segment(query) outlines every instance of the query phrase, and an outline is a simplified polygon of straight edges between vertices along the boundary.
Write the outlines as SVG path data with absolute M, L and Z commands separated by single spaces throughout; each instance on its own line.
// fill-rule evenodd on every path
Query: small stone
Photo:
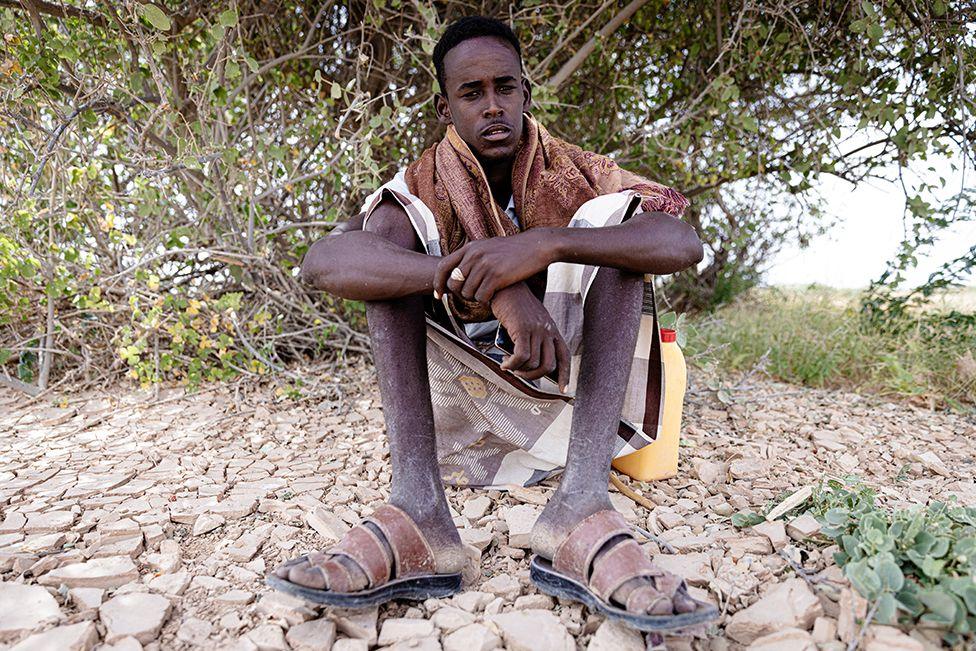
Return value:
M 106 629 L 105 642 L 111 643 L 126 636 L 132 636 L 145 645 L 155 639 L 169 614 L 171 605 L 169 600 L 159 595 L 142 593 L 127 593 L 114 597 L 101 606 L 99 613 L 101 621 Z
M 728 541 L 729 551 L 733 560 L 737 561 L 745 555 L 750 554 L 763 555 L 772 553 L 773 550 L 769 539 L 764 536 L 746 536 L 748 537 L 735 538 Z
M 290 627 L 286 635 L 286 640 L 294 651 L 331 651 L 336 637 L 336 626 L 334 622 L 326 618 L 322 618 L 303 623 Z
M 757 533 L 766 537 L 770 542 L 773 549 L 777 551 L 785 547 L 789 541 L 785 529 L 784 523 L 780 520 L 764 521 L 753 526 L 752 530 Z
M 245 533 L 230 545 L 224 548 L 223 553 L 232 560 L 243 563 L 250 561 L 258 552 L 266 540 L 266 536 L 259 535 L 251 533 Z
M 430 637 L 435 631 L 434 625 L 430 620 L 402 618 L 391 618 L 384 621 L 379 636 L 377 643 L 381 646 L 393 644 L 400 642 Z
M 193 526 L 192 533 L 193 536 L 199 536 L 215 530 L 224 524 L 226 520 L 223 516 L 209 513 L 204 513 L 197 518 Z
M 654 557 L 654 561 L 660 568 L 665 570 L 685 579 L 690 586 L 706 587 L 715 577 L 712 568 L 710 557 L 706 553 L 696 552 L 684 554 L 659 554 Z
M 911 637 L 895 627 L 879 625 L 873 625 L 868 628 L 863 647 L 865 651 L 925 651 L 925 645 L 920 641 Z
M 140 555 L 144 551 L 143 536 L 141 531 L 135 536 L 120 538 L 113 538 L 100 542 L 92 555 L 95 558 L 125 555 L 134 558 Z
M 219 515 L 223 517 L 227 520 L 233 520 L 243 518 L 252 513 L 256 510 L 258 502 L 256 497 L 249 495 L 233 495 L 213 505 L 206 507 L 206 512 Z
M 521 504 L 508 509 L 505 515 L 505 521 L 508 526 L 508 542 L 511 547 L 531 548 L 531 532 L 541 512 L 537 507 L 526 504 Z
M 483 610 L 487 604 L 493 600 L 494 595 L 485 592 L 477 591 L 466 591 L 453 596 L 452 600 L 455 605 L 465 611 L 474 613 Z
M 7 513 L 2 523 L 0 523 L 0 534 L 7 534 L 19 532 L 22 532 L 27 522 L 27 518 L 23 513 L 12 511 Z
M 286 651 L 290 648 L 286 641 L 284 633 L 281 627 L 273 624 L 266 624 L 255 628 L 247 633 L 245 637 L 253 643 L 259 651 Z
M 365 640 L 350 638 L 343 638 L 335 641 L 332 647 L 331 651 L 368 651 L 369 646 Z
M 521 587 L 518 581 L 512 576 L 505 574 L 500 574 L 482 584 L 482 589 L 486 592 L 509 601 L 513 601 L 521 592 Z
M 160 575 L 149 581 L 148 586 L 152 591 L 166 595 L 175 596 L 179 596 L 183 594 L 187 588 L 191 580 L 188 572 L 184 570 L 176 573 Z
M 211 623 L 201 619 L 192 617 L 183 621 L 177 632 L 177 639 L 194 646 L 201 646 L 205 643 L 212 633 L 213 627 Z
M 640 632 L 614 620 L 604 620 L 595 633 L 588 646 L 586 651 L 645 651 L 646 647 Z
M 339 631 L 350 637 L 365 640 L 371 646 L 377 643 L 377 634 L 378 607 L 366 609 L 334 609 L 333 614 Z
M 139 573 L 131 558 L 126 556 L 93 559 L 83 563 L 76 563 L 58 568 L 38 578 L 38 584 L 56 586 L 63 584 L 70 588 L 84 587 L 103 588 L 107 589 L 114 588 L 139 580 Z
M 268 592 L 262 596 L 256 607 L 257 612 L 262 613 L 271 618 L 281 618 L 291 626 L 316 618 L 316 612 L 310 608 L 304 600 L 279 592 Z
M 671 529 L 683 525 L 685 522 L 685 518 L 681 515 L 668 508 L 657 507 L 653 512 L 653 515 L 657 522 L 665 529 Z
M 89 620 L 72 625 L 59 627 L 30 636 L 11 648 L 10 651 L 90 651 L 98 641 L 98 633 L 94 623 Z
M 328 543 L 337 543 L 351 527 L 346 523 L 334 514 L 322 508 L 317 508 L 306 514 L 305 519 L 306 523 L 314 530 Z
M 849 643 L 856 637 L 867 613 L 868 605 L 867 601 L 849 588 L 845 588 L 841 591 L 838 608 L 837 634 L 842 642 Z
M 39 534 L 61 532 L 65 532 L 69 530 L 74 522 L 75 518 L 75 514 L 69 511 L 52 511 L 45 513 L 34 513 L 28 514 L 24 530 L 25 534 Z
M 820 523 L 812 515 L 804 514 L 792 520 L 786 527 L 786 533 L 795 540 L 802 541 L 815 535 L 820 532 Z
M 731 617 L 726 626 L 726 634 L 734 640 L 742 644 L 748 644 L 767 634 L 787 628 L 799 628 L 806 630 L 812 626 L 816 618 L 823 615 L 823 609 L 818 599 L 803 580 L 798 578 L 792 578 L 774 586 L 760 599 L 745 609 L 737 612 Z
M 446 636 L 443 641 L 443 651 L 493 651 L 501 646 L 501 638 L 494 632 L 482 624 L 474 623 L 460 628 Z
M 476 617 L 469 612 L 453 606 L 445 606 L 440 608 L 432 615 L 430 619 L 433 624 L 445 634 L 450 633 L 474 622 Z
M 834 641 L 837 637 L 837 621 L 833 619 L 825 617 L 819 617 L 815 620 L 812 633 L 813 641 L 819 644 Z
M 553 607 L 553 598 L 547 595 L 539 593 L 520 596 L 515 599 L 514 608 L 518 610 L 534 609 L 551 610 Z
M 764 636 L 757 639 L 747 647 L 749 651 L 817 651 L 817 646 L 810 634 L 806 631 L 798 628 L 787 628 Z
M 222 603 L 237 605 L 245 605 L 251 603 L 254 598 L 254 593 L 245 590 L 235 589 L 234 590 L 230 590 L 216 597 L 216 600 Z
M 218 625 L 223 629 L 235 634 L 244 626 L 244 622 L 236 612 L 230 612 L 223 615 L 218 621 Z
M 693 462 L 694 470 L 700 481 L 707 487 L 713 487 L 726 482 L 727 478 L 727 470 L 725 464 L 702 460 L 697 460 Z
M 97 608 L 101 605 L 105 593 L 105 589 L 95 588 L 73 588 L 68 591 L 68 597 L 76 606 L 80 611 Z
M 769 461 L 755 458 L 741 458 L 732 462 L 730 466 L 729 472 L 733 479 L 746 479 L 755 478 L 766 474 L 769 469 Z
M 6 582 L 1 582 L 0 587 L 0 641 L 14 639 L 48 621 L 56 621 L 61 619 L 61 611 L 55 598 L 43 587 Z
M 176 572 L 181 567 L 182 561 L 182 555 L 179 545 L 175 540 L 167 539 L 160 542 L 159 548 L 159 552 L 145 555 L 146 562 L 155 570 L 161 574 L 168 574 Z
M 833 452 L 842 452 L 846 450 L 848 446 L 842 441 L 840 436 L 836 431 L 830 430 L 817 430 L 812 433 L 811 437 L 815 447 L 819 450 L 825 450 Z
M 486 515 L 491 506 L 492 500 L 485 495 L 478 495 L 465 501 L 462 514 L 466 519 L 472 522 L 479 520 Z
M 491 532 L 483 528 L 463 528 L 458 530 L 462 543 L 469 544 L 476 548 L 479 552 L 483 552 L 492 542 L 494 538 Z
M 130 636 L 121 639 L 110 645 L 103 645 L 99 647 L 98 651 L 143 651 L 143 645 L 134 638 Z
M 576 651 L 575 642 L 563 623 L 552 612 L 539 610 L 524 610 L 493 615 L 487 620 L 497 627 L 501 633 L 506 647 L 509 651 Z

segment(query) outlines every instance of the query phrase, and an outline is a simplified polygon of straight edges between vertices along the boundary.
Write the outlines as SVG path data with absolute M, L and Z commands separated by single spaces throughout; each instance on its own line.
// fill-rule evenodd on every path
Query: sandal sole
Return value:
M 302 586 L 271 574 L 266 577 L 266 582 L 270 587 L 290 595 L 302 598 L 313 603 L 348 608 L 366 608 L 397 599 L 420 601 L 430 598 L 442 598 L 461 592 L 461 574 L 457 573 L 406 578 L 390 581 L 376 588 L 352 593 L 341 593 Z
M 532 560 L 530 570 L 530 578 L 541 591 L 558 598 L 566 598 L 581 602 L 592 611 L 600 613 L 611 619 L 622 620 L 638 630 L 649 632 L 670 631 L 698 625 L 717 619 L 720 613 L 715 606 L 696 600 L 698 607 L 694 612 L 669 615 L 637 615 L 616 607 L 601 600 L 586 587 L 569 577 L 555 571 L 547 559 L 536 556 Z

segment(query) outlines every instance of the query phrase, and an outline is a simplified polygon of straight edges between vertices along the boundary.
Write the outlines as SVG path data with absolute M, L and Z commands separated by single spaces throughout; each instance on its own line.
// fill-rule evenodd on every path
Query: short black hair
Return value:
M 447 52 L 464 41 L 474 38 L 489 36 L 501 38 L 513 46 L 518 56 L 521 69 L 522 64 L 522 57 L 520 44 L 512 29 L 505 23 L 499 20 L 483 16 L 470 16 L 461 18 L 449 25 L 435 46 L 433 53 L 433 60 L 439 85 L 442 93 L 446 95 L 443 62 Z

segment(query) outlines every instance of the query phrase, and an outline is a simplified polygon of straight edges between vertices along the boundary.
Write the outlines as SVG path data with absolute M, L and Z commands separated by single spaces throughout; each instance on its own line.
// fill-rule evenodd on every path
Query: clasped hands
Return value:
M 494 315 L 508 332 L 514 343 L 513 354 L 505 358 L 501 367 L 526 380 L 535 380 L 557 369 L 559 390 L 565 392 L 569 380 L 570 358 L 569 350 L 548 312 L 527 286 L 524 281 L 547 268 L 555 260 L 540 233 L 523 232 L 515 235 L 472 241 L 453 253 L 442 258 L 435 272 L 434 285 L 435 297 L 449 292 L 466 299 L 489 304 Z

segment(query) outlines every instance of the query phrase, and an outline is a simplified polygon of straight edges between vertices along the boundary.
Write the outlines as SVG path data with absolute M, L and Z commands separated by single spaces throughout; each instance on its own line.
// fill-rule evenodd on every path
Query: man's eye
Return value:
M 505 92 L 511 92 L 516 87 L 512 86 L 504 86 L 500 88 L 500 91 Z
M 477 96 L 478 95 L 478 91 L 474 91 L 467 93 L 462 97 L 469 98 L 473 98 Z

